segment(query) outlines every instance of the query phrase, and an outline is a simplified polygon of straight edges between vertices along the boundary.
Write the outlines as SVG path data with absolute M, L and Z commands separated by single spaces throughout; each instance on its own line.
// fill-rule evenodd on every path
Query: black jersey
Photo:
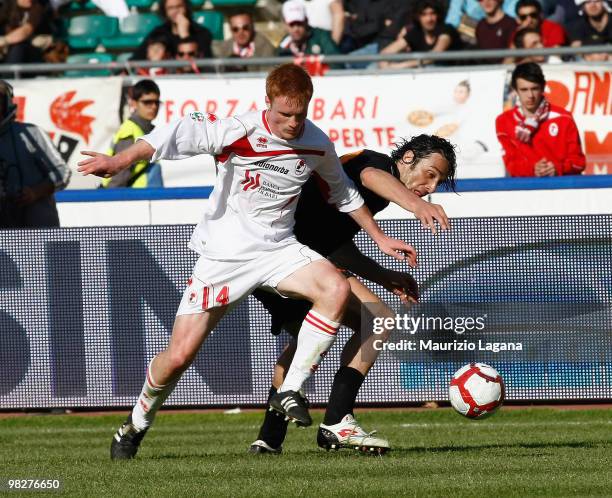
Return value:
M 326 201 L 325 185 L 315 174 L 303 187 L 295 214 L 295 221 L 294 232 L 299 242 L 303 243 L 321 254 L 327 256 L 344 244 L 352 240 L 360 229 L 359 225 L 348 215 L 339 211 Z M 345 173 L 354 183 L 364 200 L 365 204 L 374 215 L 388 206 L 389 201 L 365 188 L 361 182 L 360 175 L 365 168 L 372 167 L 389 173 L 399 179 L 399 172 L 393 160 L 387 155 L 365 149 L 358 152 L 340 157 Z

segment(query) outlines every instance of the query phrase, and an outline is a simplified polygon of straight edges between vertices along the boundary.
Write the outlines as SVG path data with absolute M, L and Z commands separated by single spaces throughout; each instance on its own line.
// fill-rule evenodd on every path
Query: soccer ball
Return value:
M 454 374 L 449 387 L 449 398 L 454 410 L 468 418 L 477 419 L 490 415 L 501 406 L 505 398 L 505 387 L 503 379 L 493 367 L 483 363 L 471 363 L 461 368 Z

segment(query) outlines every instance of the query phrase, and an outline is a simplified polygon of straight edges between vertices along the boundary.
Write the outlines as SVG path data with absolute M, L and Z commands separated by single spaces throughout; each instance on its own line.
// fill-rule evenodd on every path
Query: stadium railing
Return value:
M 303 61 L 316 60 L 329 65 L 366 63 L 416 61 L 420 64 L 418 70 L 425 70 L 432 65 L 422 65 L 423 61 L 428 61 L 438 62 L 469 62 L 488 60 L 499 60 L 507 57 L 550 56 L 570 57 L 591 54 L 603 53 L 612 54 L 612 44 L 582 47 L 564 47 L 540 49 L 486 50 L 451 51 L 447 52 L 418 52 L 399 54 L 305 56 Z M 0 74 L 12 74 L 15 79 L 19 79 L 22 75 L 34 73 L 38 75 L 59 73 L 70 70 L 89 70 L 94 69 L 124 72 L 131 76 L 136 68 L 156 68 L 173 69 L 192 66 L 192 61 L 167 60 L 169 61 L 124 61 L 120 62 L 55 64 L 46 63 L 16 64 L 0 64 Z M 236 66 L 237 62 L 235 58 L 198 59 L 193 62 L 198 68 L 213 68 L 215 72 L 197 74 L 196 77 L 215 77 L 226 66 Z M 261 58 L 240 59 L 240 66 L 262 65 L 267 66 L 296 61 L 294 57 L 269 57 Z M 363 72 L 397 72 L 393 69 L 365 68 L 356 71 Z M 330 69 L 329 72 L 346 74 L 349 69 Z M 236 77 L 246 73 L 231 73 Z M 402 68 L 401 72 L 410 71 Z M 444 68 L 452 70 L 452 66 Z
M 456 181 L 456 193 L 503 191 L 575 189 L 597 189 L 612 188 L 612 175 L 577 175 L 573 176 L 532 178 L 531 177 L 511 178 L 462 179 Z M 210 186 L 196 186 L 194 187 L 174 187 L 139 189 L 120 188 L 112 189 L 65 190 L 57 193 L 55 198 L 59 202 L 99 202 L 139 200 L 200 199 L 207 199 L 214 188 Z

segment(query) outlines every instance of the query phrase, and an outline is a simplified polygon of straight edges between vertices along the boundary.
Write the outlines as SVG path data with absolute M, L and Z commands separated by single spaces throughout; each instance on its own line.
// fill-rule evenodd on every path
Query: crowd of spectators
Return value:
M 200 58 L 222 57 L 241 58 L 287 55 L 298 57 L 337 54 L 391 54 L 407 52 L 436 52 L 478 49 L 532 48 L 570 46 L 603 45 L 612 43 L 611 5 L 608 0 L 286 0 L 279 9 L 278 25 L 284 27 L 285 33 L 278 43 L 273 43 L 256 30 L 254 10 L 231 9 L 225 12 L 228 37 L 223 41 L 215 40 L 208 29 L 194 21 L 191 2 L 187 0 L 160 0 L 155 4 L 155 10 L 163 22 L 150 32 L 139 46 L 132 49 L 130 59 L 157 61 L 172 59 L 186 60 L 185 67 L 176 71 L 185 73 L 201 71 L 196 65 L 188 62 Z M 66 57 L 68 50 L 61 38 L 62 19 L 68 12 L 67 0 L 0 0 L 0 62 L 7 63 L 57 61 Z M 130 13 L 125 0 L 94 0 L 95 4 L 104 14 L 122 19 Z M 434 59 L 396 63 L 380 63 L 384 67 L 405 67 L 434 63 Z M 263 70 L 265 66 L 237 65 L 226 70 Z M 544 62 L 543 57 L 529 57 L 520 60 L 506 59 L 508 63 L 529 61 Z M 586 56 L 586 60 L 609 60 L 609 53 Z M 140 71 L 146 75 L 160 74 L 166 70 L 153 68 Z M 499 58 L 480 62 L 502 62 Z M 366 67 L 366 63 L 352 67 Z

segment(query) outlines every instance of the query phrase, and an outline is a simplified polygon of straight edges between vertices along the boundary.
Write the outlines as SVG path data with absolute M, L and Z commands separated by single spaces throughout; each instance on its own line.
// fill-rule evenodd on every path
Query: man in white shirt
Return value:
M 179 159 L 203 153 L 214 154 L 219 172 L 207 211 L 191 237 L 190 247 L 200 254 L 180 304 L 168 348 L 156 356 L 149 365 L 143 390 L 131 414 L 114 437 L 111 448 L 111 459 L 133 458 L 158 409 L 173 390 L 182 374 L 190 365 L 204 340 L 227 311 L 256 288 L 264 288 L 284 296 L 306 299 L 314 304 L 300 328 L 295 355 L 284 382 L 270 406 L 304 427 L 312 423 L 301 388 L 332 345 L 350 294 L 350 285 L 330 262 L 314 251 L 298 242 L 293 234 L 294 213 L 301 187 L 313 173 L 326 187 L 329 202 L 348 214 L 365 230 L 384 253 L 416 265 L 416 252 L 412 246 L 386 236 L 379 228 L 351 181 L 345 175 L 330 139 L 306 117 L 313 91 L 311 78 L 298 66 L 286 63 L 270 73 L 266 81 L 266 110 L 224 119 L 196 112 L 164 127 L 159 127 L 126 150 L 112 157 L 93 152 L 82 152 L 91 157 L 78 164 L 82 174 L 113 175 L 139 160 Z

